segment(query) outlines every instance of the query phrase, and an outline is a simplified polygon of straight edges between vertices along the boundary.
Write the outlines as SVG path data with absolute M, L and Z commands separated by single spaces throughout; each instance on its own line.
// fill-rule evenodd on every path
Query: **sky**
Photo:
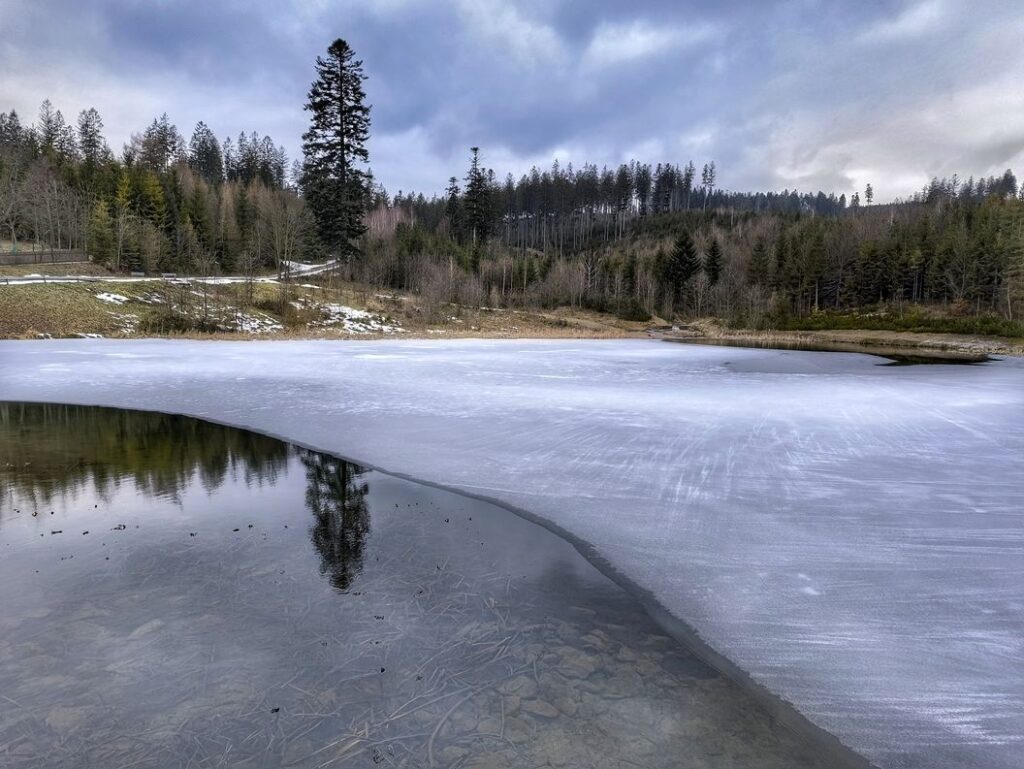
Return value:
M 879 202 L 914 193 L 933 176 L 1001 174 L 1009 166 L 1024 175 L 1024 4 L 1019 0 L 704 0 L 288 0 L 0 0 L 0 109 L 16 109 L 28 124 L 46 97 L 72 121 L 81 109 L 96 107 L 113 150 L 165 111 L 188 139 L 197 120 L 204 120 L 220 138 L 253 131 L 269 135 L 296 158 L 309 115 L 302 110 L 317 58 L 336 37 L 344 37 L 363 61 L 372 113 L 371 167 L 388 191 L 441 192 L 450 176 L 464 176 L 472 145 L 500 178 L 559 163 L 615 165 L 625 161 L 717 163 L 719 187 L 732 190 L 862 191 L 869 181 Z

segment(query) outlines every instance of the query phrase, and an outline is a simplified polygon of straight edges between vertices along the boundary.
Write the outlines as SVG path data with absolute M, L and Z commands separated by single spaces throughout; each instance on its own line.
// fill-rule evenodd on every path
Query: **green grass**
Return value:
M 913 307 L 901 313 L 882 310 L 875 312 L 844 312 L 820 311 L 804 317 L 792 318 L 771 324 L 775 330 L 802 330 L 821 331 L 844 330 L 899 331 L 923 333 L 943 333 L 992 336 L 1011 338 L 1024 337 L 1024 324 L 1013 322 L 999 316 L 988 314 L 955 316 Z

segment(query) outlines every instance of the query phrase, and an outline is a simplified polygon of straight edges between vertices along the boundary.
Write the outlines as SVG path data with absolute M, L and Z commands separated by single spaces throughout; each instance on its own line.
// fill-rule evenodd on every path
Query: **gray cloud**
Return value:
M 801 0 L 725 0 L 719 3 L 540 0 L 382 0 L 378 3 L 296 0 L 147 2 L 143 0 L 5 0 L 1 6 L 0 104 L 31 118 L 46 95 L 70 118 L 89 105 L 100 109 L 115 147 L 165 110 L 186 134 L 202 118 L 221 136 L 258 129 L 297 153 L 306 117 L 302 108 L 314 60 L 337 35 L 347 38 L 365 62 L 374 122 L 371 163 L 388 189 L 439 191 L 449 175 L 463 175 L 468 146 L 479 145 L 498 174 L 526 172 L 532 164 L 597 162 L 611 165 L 634 157 L 653 162 L 716 159 L 721 185 L 735 189 L 794 187 L 852 192 L 871 180 L 880 199 L 909 194 L 934 174 L 991 174 L 1024 161 L 1024 59 L 1019 54 L 1024 18 L 1018 0 L 869 0 L 859 4 Z

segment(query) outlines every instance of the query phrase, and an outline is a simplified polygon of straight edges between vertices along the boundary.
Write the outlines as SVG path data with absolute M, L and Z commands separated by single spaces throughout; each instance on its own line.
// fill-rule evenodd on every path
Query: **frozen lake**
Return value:
M 89 341 L 0 342 L 0 399 L 98 404 L 185 413 L 262 431 L 380 468 L 486 497 L 533 514 L 574 539 L 591 558 L 693 630 L 748 686 L 761 687 L 880 767 L 1018 769 L 1024 744 L 1024 360 L 1006 360 L 978 366 L 889 367 L 873 356 L 673 345 L 648 341 L 250 342 Z
M 747 694 L 663 633 L 634 598 L 593 567 L 565 539 L 496 505 L 388 475 L 255 433 L 175 415 L 80 406 L 0 403 L 0 709 L 0 764 L 5 769 L 366 769 L 370 766 L 459 769 L 558 767 L 680 769 L 833 769 L 803 740 L 778 726 Z

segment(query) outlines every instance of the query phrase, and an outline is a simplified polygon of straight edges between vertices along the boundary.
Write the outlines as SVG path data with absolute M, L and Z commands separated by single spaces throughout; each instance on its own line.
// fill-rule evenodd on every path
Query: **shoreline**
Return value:
M 726 329 L 715 324 L 700 322 L 673 332 L 665 331 L 656 336 L 671 341 L 778 349 L 802 349 L 812 351 L 857 352 L 880 355 L 883 351 L 898 353 L 920 353 L 938 356 L 975 356 L 994 355 L 1020 357 L 1024 356 L 1024 339 L 944 333 L 839 329 L 831 330 L 784 331 L 741 329 Z

